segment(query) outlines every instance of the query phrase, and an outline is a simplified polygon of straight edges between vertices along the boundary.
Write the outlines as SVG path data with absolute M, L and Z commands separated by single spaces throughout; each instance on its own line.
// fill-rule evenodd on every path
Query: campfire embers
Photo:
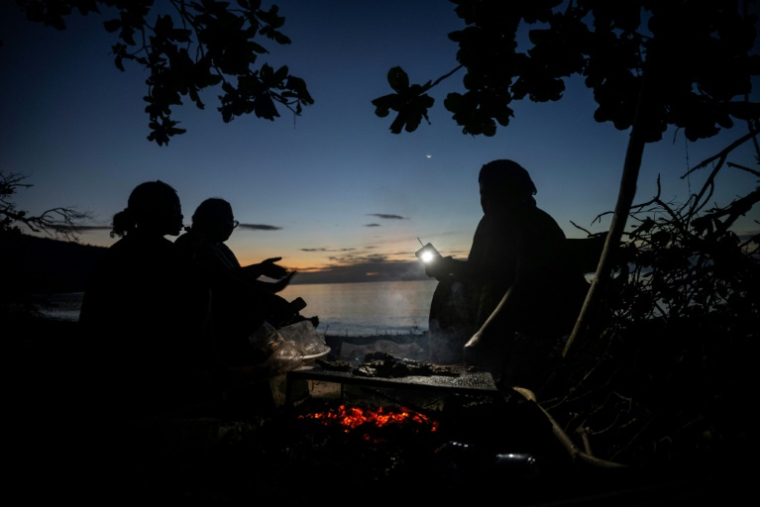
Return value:
M 367 488 L 380 486 L 392 488 L 403 485 L 405 490 L 409 482 L 415 483 L 434 473 L 438 466 L 435 449 L 441 445 L 439 424 L 432 413 L 428 415 L 402 406 L 368 398 L 360 400 L 330 400 L 308 399 L 298 406 L 292 420 L 292 434 L 304 443 L 292 457 L 303 468 L 341 482 L 343 490 L 353 490 L 357 494 L 366 494 Z
M 534 451 L 533 439 L 518 422 L 519 418 L 512 403 L 490 396 L 450 395 L 441 410 L 425 408 L 408 390 L 397 394 L 409 399 L 408 403 L 401 399 L 391 402 L 383 393 L 369 394 L 372 390 L 364 390 L 362 399 L 351 398 L 349 389 L 349 399 L 308 398 L 293 407 L 292 418 L 282 427 L 299 443 L 290 447 L 287 454 L 288 462 L 281 469 L 296 470 L 300 481 L 303 474 L 315 489 L 339 480 L 341 494 L 351 497 L 365 498 L 369 491 L 373 497 L 386 492 L 391 500 L 403 497 L 406 503 L 442 503 L 461 493 L 471 494 L 492 487 L 498 490 L 508 481 L 518 489 L 528 481 L 534 485 L 544 470 L 544 454 Z M 551 439 L 541 431 L 542 440 Z M 530 428 L 538 426 L 534 421 Z
M 354 430 L 367 432 L 368 438 L 373 438 L 372 432 L 377 428 L 392 427 L 403 427 L 405 431 L 411 431 L 416 433 L 425 432 L 434 432 L 438 429 L 439 423 L 432 420 L 424 414 L 401 407 L 391 407 L 363 408 L 359 406 L 349 406 L 342 404 L 335 409 L 328 409 L 324 411 L 307 413 L 298 417 L 302 419 L 310 419 L 318 421 L 327 426 L 334 425 L 343 427 L 343 431 L 347 433 Z

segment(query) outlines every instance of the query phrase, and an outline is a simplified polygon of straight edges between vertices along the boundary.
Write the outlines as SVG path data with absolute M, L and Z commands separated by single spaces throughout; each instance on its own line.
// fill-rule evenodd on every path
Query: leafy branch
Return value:
M 224 95 L 218 96 L 220 103 L 219 110 L 225 123 L 236 117 L 252 113 L 257 117 L 270 120 L 280 116 L 276 103 L 300 116 L 303 107 L 314 103 L 304 80 L 291 74 L 287 66 L 275 69 L 265 63 L 257 68 L 257 58 L 269 51 L 256 41 L 262 37 L 281 45 L 290 44 L 290 39 L 279 31 L 285 21 L 275 4 L 265 11 L 260 0 L 237 0 L 237 8 L 231 8 L 229 2 L 210 0 L 169 0 L 173 10 L 168 13 L 157 13 L 152 23 L 148 18 L 152 10 L 159 10 L 151 0 L 16 0 L 29 20 L 65 30 L 64 18 L 76 9 L 83 15 L 99 13 L 102 6 L 116 12 L 118 16 L 104 22 L 105 31 L 116 34 L 119 40 L 111 47 L 116 67 L 124 72 L 124 61 L 132 61 L 150 71 L 146 83 L 149 91 L 144 98 L 151 132 L 147 139 L 165 146 L 173 136 L 186 132 L 172 116 L 172 108 L 183 104 L 183 97 L 188 97 L 200 110 L 206 107 L 200 97 L 202 90 L 220 85 Z
M 659 2 L 580 2 L 556 0 L 514 0 L 507 9 L 497 0 L 453 0 L 458 17 L 464 22 L 464 28 L 447 35 L 460 46 L 456 55 L 459 67 L 434 81 L 439 83 L 461 68 L 466 69 L 461 82 L 466 91 L 449 93 L 443 104 L 465 134 L 493 136 L 498 125 L 507 126 L 514 112 L 509 106 L 513 100 L 528 99 L 537 103 L 561 100 L 565 90 L 565 79 L 575 75 L 583 76 L 586 86 L 592 90 L 598 106 L 593 116 L 597 122 L 612 122 L 617 129 L 625 130 L 633 127 L 643 75 L 652 82 L 641 122 L 644 142 L 658 141 L 669 125 L 682 129 L 689 140 L 712 137 L 722 128 L 731 128 L 734 119 L 750 121 L 760 118 L 760 103 L 750 101 L 751 77 L 760 74 L 760 56 L 752 46 L 757 34 L 757 17 L 733 2 L 681 2 L 670 0 Z M 373 100 L 377 116 L 386 117 L 391 109 L 398 113 L 390 128 L 391 132 L 415 131 L 434 103 L 425 93 L 435 84 L 410 84 L 403 70 L 395 66 L 387 76 L 394 93 Z M 529 45 L 525 51 L 518 50 L 517 35 L 521 25 L 528 26 Z
M 756 361 L 760 310 L 760 232 L 744 240 L 731 230 L 737 219 L 747 214 L 760 203 L 760 185 L 726 204 L 706 206 L 715 175 L 713 170 L 699 190 L 683 203 L 665 202 L 660 195 L 659 177 L 656 195 L 648 201 L 630 206 L 631 225 L 616 253 L 611 276 L 605 286 L 603 319 L 595 319 L 593 332 L 577 345 L 556 377 L 557 397 L 544 402 L 568 434 L 578 434 L 605 459 L 640 465 L 678 460 L 684 464 L 705 456 L 724 456 L 729 452 L 744 453 L 752 444 L 752 409 L 744 403 L 754 387 L 752 364 Z M 697 169 L 714 162 L 720 171 L 733 166 L 755 177 L 759 171 L 728 162 L 724 157 L 739 145 L 733 144 L 698 165 Z M 742 144 L 755 138 L 744 136 Z
M 703 211 L 709 198 L 716 174 L 723 168 L 738 166 L 726 162 L 726 158 L 734 149 L 754 138 L 747 134 L 713 156 L 708 158 L 689 171 L 705 167 L 709 162 L 718 161 L 700 189 L 678 208 L 663 201 L 659 194 L 659 177 L 657 195 L 647 202 L 631 206 L 630 216 L 636 223 L 628 234 L 628 240 L 619 251 L 617 262 L 618 271 L 607 296 L 619 302 L 611 304 L 617 315 L 631 322 L 644 321 L 655 317 L 675 320 L 700 314 L 709 315 L 714 312 L 736 311 L 744 317 L 760 314 L 760 308 L 756 304 L 758 294 L 754 284 L 760 282 L 760 260 L 757 256 L 760 233 L 742 242 L 731 229 L 738 218 L 745 215 L 760 202 L 760 186 L 724 206 L 714 206 Z M 739 166 L 743 170 L 760 177 L 760 172 Z M 730 301 L 734 306 L 730 311 L 727 305 Z

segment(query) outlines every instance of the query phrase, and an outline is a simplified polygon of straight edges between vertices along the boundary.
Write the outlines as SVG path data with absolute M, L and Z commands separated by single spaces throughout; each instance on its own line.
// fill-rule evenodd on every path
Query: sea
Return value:
M 432 280 L 352 283 L 314 284 L 291 284 L 278 294 L 290 302 L 300 296 L 308 305 L 299 313 L 306 317 L 318 316 L 319 322 L 316 332 L 333 336 L 390 336 L 427 333 L 428 327 L 428 317 L 431 299 L 438 281 Z M 41 310 L 50 319 L 78 321 L 83 293 L 55 294 L 49 298 L 50 307 Z

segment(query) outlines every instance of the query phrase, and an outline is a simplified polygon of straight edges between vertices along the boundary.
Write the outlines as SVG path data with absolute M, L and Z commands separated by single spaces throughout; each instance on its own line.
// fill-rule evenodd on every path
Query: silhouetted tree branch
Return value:
M 185 132 L 172 117 L 172 106 L 183 105 L 183 97 L 188 97 L 200 109 L 206 108 L 199 95 L 202 90 L 221 85 L 220 110 L 224 122 L 229 122 L 236 117 L 253 113 L 258 117 L 270 120 L 280 116 L 275 104 L 280 104 L 297 115 L 301 114 L 302 106 L 314 104 L 304 81 L 290 73 L 287 65 L 276 69 L 265 63 L 256 68 L 258 58 L 269 51 L 257 41 L 263 37 L 276 44 L 290 44 L 290 39 L 279 31 L 285 21 L 275 4 L 265 11 L 260 0 L 238 0 L 233 8 L 229 2 L 211 0 L 154 2 L 149 0 L 16 0 L 29 20 L 62 30 L 66 28 L 64 19 L 76 9 L 81 15 L 99 14 L 102 7 L 116 16 L 103 23 L 105 30 L 119 39 L 111 48 L 117 68 L 124 71 L 124 61 L 129 60 L 142 66 L 150 73 L 146 81 L 148 92 L 144 98 L 151 132 L 148 139 L 162 145 L 168 144 L 171 137 Z M 172 7 L 168 12 L 160 9 L 167 6 Z
M 18 226 L 24 226 L 34 232 L 58 236 L 70 241 L 78 241 L 78 227 L 82 225 L 83 221 L 91 218 L 90 212 L 82 212 L 70 207 L 57 207 L 49 209 L 38 215 L 29 215 L 25 210 L 19 210 L 13 200 L 13 196 L 19 188 L 30 188 L 31 184 L 23 183 L 26 177 L 18 174 L 2 172 L 0 176 L 0 235 L 20 234 L 23 230 Z
M 443 104 L 466 134 L 494 135 L 497 123 L 506 127 L 514 113 L 508 105 L 514 100 L 555 101 L 561 99 L 565 90 L 565 79 L 577 74 L 583 76 L 598 105 L 593 117 L 600 122 L 610 121 L 621 131 L 632 127 L 642 76 L 647 74 L 654 83 L 644 113 L 644 137 L 646 142 L 658 141 L 669 124 L 683 129 L 687 138 L 693 140 L 710 137 L 734 124 L 732 118 L 749 121 L 760 117 L 760 103 L 750 101 L 751 77 L 760 75 L 760 56 L 753 45 L 757 35 L 757 16 L 748 12 L 747 6 L 758 0 L 691 2 L 665 0 L 658 2 L 606 2 L 547 0 L 514 0 L 506 8 L 499 0 L 451 0 L 465 27 L 449 34 L 449 38 L 459 44 L 458 68 L 424 85 L 411 84 L 405 71 L 398 66 L 390 70 L 388 80 L 395 93 L 373 100 L 377 116 L 386 117 L 390 108 L 398 113 L 391 127 L 394 133 L 400 132 L 399 125 L 409 131 L 415 130 L 434 102 L 425 92 L 462 68 L 466 71 L 461 79 L 466 93 L 450 92 Z M 525 52 L 518 50 L 517 35 L 522 24 L 535 28 L 528 30 L 529 46 Z

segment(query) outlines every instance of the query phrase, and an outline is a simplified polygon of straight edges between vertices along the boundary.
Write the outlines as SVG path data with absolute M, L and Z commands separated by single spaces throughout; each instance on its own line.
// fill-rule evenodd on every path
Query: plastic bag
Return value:
M 325 354 L 330 350 L 326 343 L 324 337 L 318 334 L 311 321 L 304 320 L 299 322 L 283 327 L 278 330 L 285 340 L 295 343 L 303 352 L 304 356 L 311 357 L 318 355 Z
M 255 333 L 249 337 L 252 348 L 263 372 L 271 377 L 283 374 L 298 368 L 303 365 L 304 352 L 296 342 L 284 338 L 281 332 L 265 321 Z

